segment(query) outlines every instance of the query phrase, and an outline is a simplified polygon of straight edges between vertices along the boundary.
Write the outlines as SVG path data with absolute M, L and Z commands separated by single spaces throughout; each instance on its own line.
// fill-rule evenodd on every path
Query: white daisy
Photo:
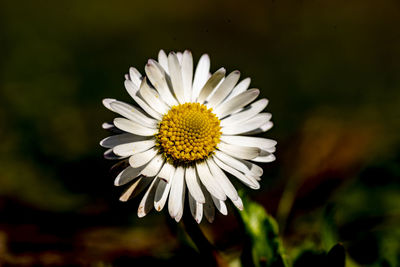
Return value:
M 168 201 L 169 214 L 178 222 L 183 214 L 185 197 L 187 193 L 190 210 L 198 224 L 204 215 L 211 223 L 214 219 L 215 207 L 223 214 L 228 214 L 225 202 L 228 197 L 237 208 L 243 209 L 242 201 L 227 175 L 234 177 L 253 189 L 258 189 L 263 169 L 252 162 L 273 162 L 276 141 L 247 135 L 268 131 L 272 126 L 271 114 L 262 112 L 268 104 L 268 99 L 263 99 L 253 102 L 259 95 L 259 89 L 249 89 L 250 77 L 239 82 L 240 71 L 234 71 L 225 77 L 225 69 L 221 68 L 211 75 L 210 70 L 210 60 L 207 54 L 200 58 L 193 77 L 193 59 L 190 51 L 167 54 L 161 49 L 157 61 L 150 59 L 145 67 L 145 76 L 141 75 L 135 68 L 131 68 L 126 76 L 125 85 L 126 89 L 135 102 L 135 106 L 113 99 L 103 99 L 103 105 L 122 116 L 114 119 L 113 123 L 104 123 L 103 128 L 119 133 L 104 139 L 99 143 L 104 147 L 109 148 L 104 154 L 107 159 L 122 159 L 122 165 L 128 166 L 115 178 L 115 186 L 131 183 L 121 197 L 120 201 L 125 201 L 147 188 L 138 209 L 138 216 L 143 218 L 153 207 L 160 212 Z

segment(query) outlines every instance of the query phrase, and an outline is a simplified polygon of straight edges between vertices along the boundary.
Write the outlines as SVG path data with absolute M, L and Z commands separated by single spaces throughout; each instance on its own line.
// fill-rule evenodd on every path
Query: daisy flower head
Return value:
M 190 51 L 165 53 L 162 49 L 158 55 L 158 61 L 150 59 L 146 65 L 144 76 L 133 66 L 125 76 L 125 88 L 133 100 L 133 105 L 113 99 L 103 99 L 104 106 L 121 116 L 114 119 L 112 123 L 104 123 L 103 128 L 108 129 L 116 134 L 101 140 L 100 145 L 109 149 L 104 154 L 106 158 L 120 160 L 116 165 L 125 166 L 115 179 L 115 186 L 128 185 L 120 200 L 125 201 L 145 190 L 145 193 L 139 205 L 138 216 L 143 218 L 153 207 L 160 212 L 167 203 L 169 214 L 178 222 L 182 218 L 186 195 L 191 213 L 199 224 L 204 214 L 208 221 L 213 222 L 216 207 L 224 215 L 228 214 L 225 200 L 229 199 L 237 208 L 243 209 L 242 201 L 230 179 L 236 179 L 253 189 L 257 189 L 264 170 L 253 162 L 270 162 L 275 160 L 274 156 L 276 141 L 264 138 L 248 136 L 267 131 L 273 126 L 270 113 L 262 112 L 268 104 L 268 99 L 256 99 L 261 91 L 257 89 L 249 89 L 250 77 L 240 81 L 240 71 L 234 71 L 227 75 L 225 69 L 221 68 L 210 74 L 210 60 L 208 55 L 202 55 L 194 71 L 193 57 Z

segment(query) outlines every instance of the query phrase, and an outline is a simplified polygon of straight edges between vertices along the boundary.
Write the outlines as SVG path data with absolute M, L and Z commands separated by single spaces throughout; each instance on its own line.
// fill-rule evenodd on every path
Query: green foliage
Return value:
M 240 213 L 244 229 L 247 235 L 247 243 L 243 253 L 242 260 L 243 266 L 273 266 L 282 266 L 286 267 L 289 266 L 288 258 L 283 247 L 282 241 L 279 235 L 279 231 L 277 222 L 272 216 L 268 214 L 262 206 L 243 197 L 243 201 L 246 208 Z M 346 254 L 344 246 L 337 242 L 337 233 L 334 220 L 334 210 L 332 206 L 328 206 L 323 217 L 321 237 L 325 249 L 321 251 L 315 249 L 303 249 L 295 261 L 293 266 L 321 266 L 344 267 L 346 262 Z
M 262 206 L 245 198 L 243 198 L 245 209 L 239 213 L 242 220 L 245 231 L 247 234 L 249 239 L 250 251 L 248 247 L 244 249 L 244 254 L 249 253 L 252 257 L 247 257 L 250 255 L 243 255 L 242 261 L 245 266 L 252 264 L 255 266 L 288 266 L 281 239 L 278 235 L 279 232 L 276 220 L 266 212 Z

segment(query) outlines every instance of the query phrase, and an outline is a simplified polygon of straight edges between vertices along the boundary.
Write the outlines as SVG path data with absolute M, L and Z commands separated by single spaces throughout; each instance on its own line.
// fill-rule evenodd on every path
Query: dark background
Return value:
M 347 249 L 347 266 L 400 266 L 400 164 L 400 1 L 367 1 L 225 1 L 8 1 L 0 0 L 0 265 L 61 265 L 128 266 L 153 263 L 185 265 L 189 259 L 195 266 L 199 257 L 183 233 L 182 228 L 162 213 L 153 212 L 142 220 L 136 217 L 138 199 L 125 203 L 117 202 L 122 189 L 113 187 L 113 177 L 109 171 L 111 163 L 103 159 L 99 141 L 109 134 L 100 128 L 103 121 L 109 121 L 115 116 L 101 105 L 101 99 L 108 97 L 131 101 L 123 86 L 123 76 L 132 65 L 142 72 L 148 58 L 156 58 L 159 49 L 178 51 L 191 49 L 196 62 L 203 52 L 210 55 L 212 72 L 223 66 L 228 72 L 239 69 L 243 78 L 251 76 L 253 87 L 260 88 L 262 96 L 271 100 L 267 110 L 272 113 L 275 127 L 264 136 L 278 140 L 277 162 L 263 165 L 265 172 L 260 191 L 244 190 L 250 197 L 261 204 L 278 220 L 286 251 L 293 264 L 306 251 L 313 255 L 327 250 L 338 241 Z M 218 215 L 212 226 L 203 220 L 201 227 L 222 252 L 227 261 L 234 261 L 240 255 L 242 243 L 232 206 L 227 217 Z

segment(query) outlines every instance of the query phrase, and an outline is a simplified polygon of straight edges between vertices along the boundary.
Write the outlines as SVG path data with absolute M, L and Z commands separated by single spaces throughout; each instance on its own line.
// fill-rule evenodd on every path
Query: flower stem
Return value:
M 220 266 L 228 266 L 223 260 L 214 246 L 210 243 L 201 230 L 199 226 L 195 221 L 190 215 L 187 211 L 183 216 L 182 220 L 184 225 L 185 230 L 197 247 L 200 253 L 204 258 L 207 264 L 207 266 L 211 266 L 215 267 Z

